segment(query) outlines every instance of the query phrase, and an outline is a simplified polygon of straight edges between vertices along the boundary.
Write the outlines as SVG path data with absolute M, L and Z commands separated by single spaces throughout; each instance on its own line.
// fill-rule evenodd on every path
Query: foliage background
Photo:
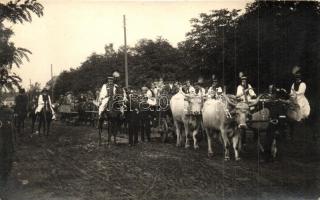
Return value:
M 304 2 L 300 1 L 256 1 L 247 5 L 245 11 L 221 9 L 212 11 L 208 13 L 201 13 L 199 17 L 190 20 L 192 28 L 186 35 L 186 39 L 174 47 L 165 39 L 160 37 L 154 40 L 142 39 L 134 46 L 129 48 L 128 54 L 129 70 L 129 86 L 137 87 L 163 76 L 165 80 L 169 79 L 183 81 L 188 78 L 195 82 L 201 74 L 209 84 L 211 75 L 215 73 L 219 78 L 221 83 L 226 86 L 228 93 L 234 93 L 239 80 L 238 75 L 241 70 L 247 73 L 250 82 L 258 93 L 265 91 L 268 85 L 272 83 L 289 90 L 293 81 L 291 71 L 293 66 L 297 65 L 301 66 L 304 80 L 308 84 L 307 96 L 310 100 L 314 112 L 318 109 L 320 81 L 319 77 L 320 49 L 320 3 L 315 1 Z M 68 91 L 72 91 L 76 94 L 90 90 L 94 91 L 101 86 L 106 79 L 114 70 L 119 70 L 124 78 L 124 59 L 123 46 L 116 50 L 109 43 L 105 48 L 105 54 L 92 53 L 81 65 L 70 70 L 62 72 L 57 78 L 54 85 L 55 97 Z

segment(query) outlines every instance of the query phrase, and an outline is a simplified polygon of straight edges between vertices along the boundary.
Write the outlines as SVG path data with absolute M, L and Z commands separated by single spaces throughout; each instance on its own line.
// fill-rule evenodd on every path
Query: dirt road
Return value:
M 319 140 L 312 139 L 309 127 L 299 127 L 297 138 L 294 142 L 285 141 L 283 145 L 283 152 L 280 160 L 272 163 L 259 163 L 255 144 L 251 141 L 247 150 L 242 153 L 242 160 L 238 162 L 232 160 L 227 162 L 223 160 L 221 143 L 215 143 L 216 154 L 210 160 L 207 156 L 206 142 L 202 141 L 199 151 L 175 147 L 174 143 L 161 144 L 157 137 L 150 143 L 141 143 L 134 147 L 128 147 L 126 138 L 119 138 L 119 145 L 111 145 L 111 147 L 97 146 L 97 130 L 87 127 L 76 127 L 68 126 L 55 122 L 52 128 L 52 134 L 47 138 L 35 135 L 31 138 L 25 136 L 21 137 L 16 149 L 16 156 L 11 175 L 5 191 L 5 199 L 23 200 L 46 199 L 52 200 L 69 199 L 114 199 L 151 200 L 155 199 L 182 200 L 247 199 L 317 199 L 320 195 L 320 147 Z

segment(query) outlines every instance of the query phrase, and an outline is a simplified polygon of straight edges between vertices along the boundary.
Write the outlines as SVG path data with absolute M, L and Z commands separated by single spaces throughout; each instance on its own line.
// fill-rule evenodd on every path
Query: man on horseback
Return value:
M 51 111 L 52 115 L 52 119 L 56 119 L 55 113 L 53 109 L 52 102 L 50 97 L 49 92 L 47 88 L 44 88 L 38 98 L 38 103 L 37 107 L 35 111 L 36 114 L 39 114 L 45 106 L 49 107 Z
M 101 118 L 101 115 L 103 111 L 107 108 L 108 104 L 109 100 L 118 94 L 122 94 L 123 96 L 123 100 L 126 100 L 126 94 L 124 90 L 120 88 L 121 87 L 117 84 L 119 80 L 120 76 L 119 72 L 115 71 L 112 75 L 112 77 L 108 77 L 107 82 L 108 83 L 103 84 L 99 94 L 99 100 L 98 98 L 99 104 L 99 111 L 98 109 L 99 118 Z
M 107 123 L 107 127 L 108 131 L 107 130 L 108 142 L 106 143 L 110 144 L 112 134 L 114 137 L 114 143 L 116 143 L 116 136 L 117 132 L 121 131 L 121 125 L 124 121 L 125 102 L 127 102 L 126 91 L 118 85 L 119 78 L 120 76 L 119 72 L 115 71 L 112 75 L 112 77 L 108 77 L 107 82 L 102 87 L 100 91 L 99 98 L 98 97 L 99 107 L 98 111 L 99 117 L 99 145 L 101 145 L 102 138 L 101 137 L 104 121 L 108 122 Z

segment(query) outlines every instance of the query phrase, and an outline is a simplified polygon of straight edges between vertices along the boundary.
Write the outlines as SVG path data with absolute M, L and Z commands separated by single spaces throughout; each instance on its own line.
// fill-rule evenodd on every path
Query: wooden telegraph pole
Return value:
M 127 47 L 126 32 L 126 18 L 124 14 L 123 16 L 124 32 L 124 52 L 125 68 L 125 83 L 127 89 L 128 87 L 128 68 L 127 53 Z
M 51 63 L 51 97 L 53 100 L 53 85 L 54 87 L 53 80 L 53 68 Z

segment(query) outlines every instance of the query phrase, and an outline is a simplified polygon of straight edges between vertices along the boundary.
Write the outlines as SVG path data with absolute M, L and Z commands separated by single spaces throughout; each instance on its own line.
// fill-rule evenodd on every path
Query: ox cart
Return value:
M 61 104 L 63 105 L 59 105 L 58 110 L 58 119 L 62 122 L 66 123 L 67 124 L 76 124 L 79 118 L 79 114 L 78 111 L 75 110 L 75 104 Z
M 91 126 L 95 126 L 98 118 L 98 111 L 97 107 L 95 103 L 91 101 L 85 101 L 87 102 L 75 103 L 67 104 L 63 104 L 58 106 L 58 113 L 60 121 L 61 121 L 67 124 L 77 125 L 81 124 L 86 125 L 89 123 Z
M 290 102 L 277 97 L 270 94 L 261 94 L 259 97 L 259 101 L 257 105 L 251 113 L 249 120 L 247 121 L 248 129 L 254 132 L 254 136 L 257 140 L 260 152 L 265 154 L 267 159 L 273 159 L 277 157 L 279 153 L 279 140 L 285 136 L 285 133 L 284 133 L 290 122 L 287 116 L 288 107 L 291 107 Z M 264 132 L 266 133 L 265 137 L 265 141 L 264 145 L 261 144 L 260 139 L 260 132 Z M 245 137 L 245 133 L 243 136 Z
M 169 137 L 169 134 L 172 134 L 174 138 L 175 131 L 174 133 L 174 128 L 171 110 L 170 109 L 170 102 L 171 96 L 169 95 L 164 94 L 159 96 L 158 96 L 156 100 L 156 106 L 152 109 L 154 109 L 152 123 L 152 125 L 156 133 L 158 133 L 162 142 L 167 142 Z

